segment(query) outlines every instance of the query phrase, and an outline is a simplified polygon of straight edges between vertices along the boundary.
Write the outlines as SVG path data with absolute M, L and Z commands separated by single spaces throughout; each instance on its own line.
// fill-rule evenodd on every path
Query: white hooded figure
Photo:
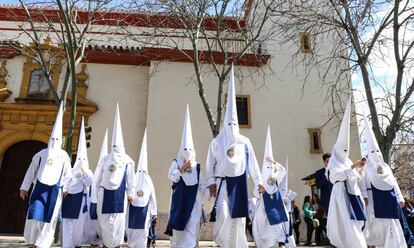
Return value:
M 68 182 L 72 176 L 70 159 L 66 152 L 61 148 L 62 144 L 62 132 L 63 106 L 61 105 L 58 112 L 49 142 L 48 147 L 35 154 L 23 180 L 20 190 L 20 196 L 24 199 L 28 196 L 28 192 L 31 185 L 34 184 L 30 198 L 28 211 L 24 231 L 24 235 L 26 242 L 40 248 L 50 248 L 54 238 L 55 228 L 57 223 L 59 210 L 63 199 L 63 192 L 67 192 Z
M 367 247 L 365 239 L 362 232 L 362 228 L 366 219 L 365 211 L 363 208 L 363 201 L 358 183 L 361 177 L 359 173 L 349 158 L 350 123 L 351 103 L 351 97 L 348 101 L 341 125 L 339 131 L 338 137 L 333 149 L 327 168 L 326 175 L 333 185 L 329 208 L 329 215 L 327 221 L 327 235 L 332 245 L 341 248 L 346 248 L 350 247 L 357 248 L 363 248 Z
M 243 248 L 248 247 L 245 231 L 246 217 L 248 217 L 248 173 L 252 178 L 255 185 L 259 187 L 260 191 L 264 191 L 263 181 L 253 148 L 249 139 L 239 133 L 239 128 L 237 114 L 235 92 L 233 69 L 232 68 L 228 85 L 226 111 L 222 129 L 216 138 L 213 139 L 209 147 L 206 166 L 206 178 L 210 191 L 210 195 L 216 197 L 211 217 L 211 221 L 215 221 L 213 231 L 214 240 L 219 246 L 227 248 L 232 247 Z
M 203 195 L 205 188 L 205 183 L 200 172 L 200 165 L 196 160 L 196 155 L 193 142 L 189 109 L 187 104 L 183 130 L 180 150 L 170 166 L 168 174 L 168 178 L 173 182 L 169 216 L 166 233 L 172 235 L 170 239 L 171 247 L 176 248 L 196 247 L 198 238 L 202 213 Z
M 149 230 L 151 226 L 151 220 L 155 220 L 157 215 L 157 207 L 155 191 L 153 183 L 148 171 L 147 146 L 147 130 L 145 129 L 141 147 L 140 155 L 138 165 L 138 169 L 136 175 L 136 185 L 135 183 L 136 194 L 134 194 L 133 199 L 129 204 L 128 211 L 127 231 L 128 243 L 128 247 L 133 248 L 137 248 L 146 247 Z
M 104 245 L 110 248 L 118 246 L 123 243 L 126 224 L 126 213 L 128 200 L 132 200 L 135 193 L 135 186 L 134 161 L 126 154 L 123 140 L 119 109 L 117 104 L 114 122 L 111 150 L 109 154 L 103 158 L 100 170 L 96 184 L 98 194 L 97 211 L 98 229 Z
M 296 247 L 295 239 L 293 235 L 293 216 L 291 202 L 297 197 L 297 193 L 289 189 L 288 184 L 289 167 L 288 162 L 288 157 L 286 160 L 285 169 L 286 173 L 282 181 L 280 188 L 283 200 L 284 203 L 287 211 L 288 218 L 288 222 L 284 222 L 284 227 L 283 229 L 287 238 L 286 247 Z
M 364 116 L 365 139 L 368 145 L 368 155 L 367 162 L 365 166 L 364 181 L 361 187 L 363 196 L 368 201 L 367 208 L 367 212 L 368 220 L 365 227 L 364 232 L 366 239 L 368 245 L 378 247 L 407 247 L 405 237 L 399 219 L 400 211 L 400 207 L 405 201 L 395 178 L 390 167 L 384 161 L 376 139 L 366 116 Z
M 285 169 L 281 164 L 275 162 L 273 155 L 270 130 L 268 126 L 267 132 L 262 169 L 261 173 L 264 181 L 265 192 L 259 196 L 258 191 L 255 189 L 255 194 L 258 199 L 256 206 L 255 216 L 253 220 L 253 234 L 255 243 L 258 248 L 266 248 L 283 246 L 286 242 L 287 237 L 284 228 L 285 227 L 284 223 L 288 221 L 288 217 L 281 193 L 281 183 L 286 174 Z
M 97 218 L 97 204 L 98 198 L 97 193 L 96 182 L 98 178 L 103 160 L 103 159 L 108 153 L 108 129 L 106 129 L 104 137 L 101 148 L 99 157 L 93 176 L 93 182 L 90 188 L 90 197 L 88 197 L 89 205 L 88 203 L 89 209 L 89 214 L 87 230 L 88 234 L 88 239 L 91 245 L 101 245 L 102 241 L 99 234 Z
M 67 193 L 64 197 L 62 205 L 62 248 L 73 248 L 76 246 L 80 246 L 88 240 L 88 231 L 86 228 L 87 220 L 89 215 L 87 202 L 89 188 L 92 184 L 93 178 L 93 173 L 89 168 L 89 164 L 87 154 L 87 149 L 85 131 L 84 120 L 82 116 L 76 160 L 72 169 L 72 176 L 67 189 Z

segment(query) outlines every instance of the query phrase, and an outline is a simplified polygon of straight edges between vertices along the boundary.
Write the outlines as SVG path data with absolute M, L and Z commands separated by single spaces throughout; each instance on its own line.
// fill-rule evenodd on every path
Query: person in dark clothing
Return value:
M 295 234 L 295 236 L 296 244 L 299 245 L 300 237 L 299 227 L 301 223 L 300 212 L 300 211 L 295 202 L 296 201 L 291 201 L 292 210 L 293 214 L 293 227 Z
M 324 167 L 316 171 L 315 174 L 316 187 L 321 190 L 320 191 L 320 203 L 324 209 L 327 216 L 328 213 L 330 198 L 331 193 L 333 185 L 326 177 L 325 175 L 326 169 L 326 165 L 327 167 L 331 154 L 329 153 L 324 153 L 322 157 L 323 161 L 323 165 Z
M 405 231 L 405 236 L 407 243 L 407 247 L 410 248 L 413 246 L 410 243 L 410 241 L 413 241 L 409 239 L 412 237 L 412 233 L 414 233 L 414 208 L 413 206 L 414 204 L 413 200 L 409 199 L 406 197 L 403 199 L 405 200 L 405 204 L 403 208 L 402 207 L 402 211 L 406 220 L 406 224 L 407 224 L 411 232 Z
M 330 198 L 333 185 L 328 179 L 325 175 L 326 169 L 331 155 L 330 153 L 326 153 L 322 155 L 323 163 L 323 167 L 315 172 L 315 176 L 316 186 L 320 191 L 320 196 L 319 203 L 322 209 L 317 215 L 320 222 L 320 224 L 316 231 L 318 237 L 322 237 L 322 233 L 327 233 L 326 227 L 327 225 L 327 218 L 329 207 Z M 324 240 L 318 240 L 317 243 L 319 243 Z

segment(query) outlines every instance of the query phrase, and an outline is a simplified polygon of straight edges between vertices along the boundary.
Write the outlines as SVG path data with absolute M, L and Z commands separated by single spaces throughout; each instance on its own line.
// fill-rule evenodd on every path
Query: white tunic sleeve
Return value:
M 214 173 L 217 162 L 215 155 L 214 144 L 215 146 L 214 139 L 210 144 L 207 157 L 206 164 L 206 185 L 207 187 L 213 184 L 215 184 L 215 180 Z
M 178 168 L 178 164 L 176 160 L 174 160 L 171 165 L 169 169 L 168 176 L 169 179 L 176 183 L 180 180 L 181 174 Z
M 91 170 L 88 169 L 83 173 L 82 178 L 82 182 L 86 188 L 92 185 L 93 181 L 93 174 Z
M 157 207 L 155 191 L 153 191 L 152 190 L 150 199 L 149 203 L 149 207 L 150 215 L 152 216 L 157 215 Z
M 26 173 L 20 189 L 21 190 L 29 191 L 30 187 L 32 183 L 35 183 L 37 172 L 39 165 L 40 156 L 35 155 L 32 159 L 32 160 Z
M 105 160 L 103 158 L 101 162 L 101 163 L 96 166 L 98 166 L 97 169 L 98 167 L 98 172 L 95 184 L 97 195 L 99 191 L 101 186 L 102 176 L 103 172 L 102 172 L 104 165 L 103 161 Z
M 363 198 L 368 198 L 368 188 L 367 190 L 368 180 L 365 172 L 364 174 L 359 181 L 359 187 L 361 191 L 361 196 L 362 194 Z
M 344 181 L 348 179 L 355 179 L 359 176 L 357 171 L 351 168 L 344 169 L 340 168 L 331 168 L 329 171 L 329 178 L 331 182 L 333 184 L 338 181 Z
M 128 195 L 135 195 L 135 170 L 134 172 L 135 165 L 133 161 L 132 161 L 130 162 L 129 162 L 127 166 L 128 166 L 127 177 L 127 182 L 126 187 Z
M 210 197 L 210 194 L 208 190 L 207 189 L 206 181 L 205 179 L 202 171 L 200 171 L 199 179 L 199 183 L 198 190 L 202 198 L 207 199 Z
M 249 161 L 249 173 L 256 186 L 260 184 L 264 185 L 263 184 L 263 180 L 262 177 L 258 164 L 253 148 L 250 142 L 248 142 Z
M 67 192 L 69 187 L 72 176 L 72 170 L 69 157 L 67 155 L 67 158 L 64 163 L 64 169 L 62 177 L 62 180 L 61 178 L 63 185 L 63 192 Z

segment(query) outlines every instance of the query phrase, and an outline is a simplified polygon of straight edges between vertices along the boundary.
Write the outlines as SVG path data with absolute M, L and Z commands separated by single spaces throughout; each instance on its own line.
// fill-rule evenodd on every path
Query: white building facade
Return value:
M 109 35 L 100 35 L 99 41 L 87 48 L 89 54 L 79 67 L 78 89 L 80 100 L 76 125 L 80 125 L 80 116 L 85 114 L 88 126 L 93 127 L 88 152 L 91 168 L 96 164 L 106 127 L 111 134 L 116 102 L 119 102 L 126 151 L 136 162 L 139 156 L 140 146 L 145 127 L 148 127 L 148 150 L 149 172 L 153 180 L 157 196 L 159 215 L 165 219 L 169 208 L 171 183 L 167 178 L 168 168 L 179 150 L 185 107 L 189 103 L 197 159 L 204 169 L 209 144 L 213 137 L 196 87 L 192 82 L 194 67 L 189 61 L 181 60 L 177 53 L 164 47 L 141 48 L 141 54 L 123 45 L 119 36 L 108 39 Z M 287 50 L 270 44 L 263 44 L 268 54 L 264 63 L 257 64 L 252 56 L 250 65 L 236 65 L 238 76 L 236 80 L 237 93 L 245 102 L 248 125 L 240 131 L 252 141 L 260 168 L 262 163 L 266 129 L 269 124 L 272 134 L 274 155 L 277 161 L 283 164 L 289 157 L 289 188 L 298 193 L 297 203 L 301 206 L 304 196 L 311 193 L 310 188 L 300 179 L 311 174 L 322 166 L 322 153 L 330 152 L 336 139 L 338 121 L 328 122 L 331 104 L 325 102 L 325 89 L 321 88 L 317 73 L 310 74 L 303 90 L 302 68 L 286 69 L 294 53 L 300 50 L 301 44 L 292 42 Z M 0 70 L 0 155 L 0 188 L 5 191 L 0 201 L 5 217 L 12 219 L 21 218 L 24 223 L 24 206 L 14 198 L 32 156 L 36 151 L 46 146 L 56 108 L 50 95 L 47 101 L 30 101 L 30 87 L 36 83 L 35 71 L 34 61 L 28 62 L 28 57 L 4 45 L 0 49 L 0 57 L 3 61 Z M 0 18 L 0 32 L 3 40 L 12 39 L 20 30 L 21 23 L 11 18 Z M 206 72 L 203 77 L 207 97 L 213 108 L 217 98 L 218 79 L 212 74 Z M 353 159 L 360 157 L 357 127 L 353 126 L 351 131 L 352 139 L 351 153 Z M 16 233 L 23 228 L 21 221 L 14 224 L 14 230 L 0 225 L 0 233 Z M 45 33 L 45 44 L 49 47 L 58 47 L 57 39 Z M 64 74 L 61 69 L 56 71 L 58 92 L 62 87 Z M 212 200 L 204 206 L 207 213 L 211 210 Z M 10 11 L 10 7 L 0 7 L 0 13 Z M 93 27 L 107 30 L 111 24 Z M 27 44 L 29 40 L 22 35 L 20 42 Z M 259 68 L 262 69 L 250 75 L 249 71 Z M 65 115 L 66 128 L 69 113 Z M 11 198 L 16 202 L 7 205 Z M 19 204 L 19 214 L 15 213 Z M 160 231 L 164 227 L 161 220 Z M 343 95 L 344 103 L 348 96 Z M 16 179 L 5 180 L 12 176 Z M 329 44 L 312 44 L 318 46 Z

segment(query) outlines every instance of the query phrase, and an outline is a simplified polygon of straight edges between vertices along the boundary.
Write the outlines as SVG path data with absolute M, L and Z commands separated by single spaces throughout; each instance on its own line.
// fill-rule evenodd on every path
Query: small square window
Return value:
M 300 35 L 300 44 L 301 42 L 300 51 L 303 53 L 313 53 L 311 38 L 311 36 L 309 32 L 301 32 Z
M 236 95 L 236 104 L 237 112 L 239 127 L 242 128 L 251 128 L 251 116 L 250 99 L 250 95 Z M 225 94 L 225 104 L 227 100 L 227 94 Z
M 236 95 L 236 99 L 237 111 L 239 126 L 243 128 L 251 128 L 251 124 L 250 105 L 250 96 L 248 95 Z
M 315 154 L 323 154 L 323 152 L 321 140 L 321 129 L 319 128 L 308 128 L 308 130 L 310 141 L 310 153 Z

